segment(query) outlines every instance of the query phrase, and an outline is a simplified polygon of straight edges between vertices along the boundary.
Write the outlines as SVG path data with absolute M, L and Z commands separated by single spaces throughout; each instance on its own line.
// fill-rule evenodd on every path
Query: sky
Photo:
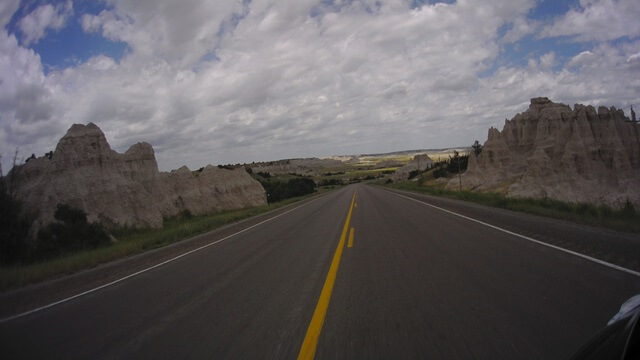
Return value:
M 53 149 L 72 124 L 93 122 L 103 130 L 112 148 L 121 153 L 141 140 L 153 145 L 160 170 L 166 171 L 186 165 L 193 170 L 208 164 L 246 163 L 290 158 L 375 153 L 403 150 L 462 146 L 485 141 L 489 127 L 502 128 L 505 120 L 527 110 L 530 98 L 544 96 L 561 103 L 615 106 L 629 115 L 630 104 L 640 109 L 640 0 L 454 0 L 441 2 L 424 0 L 181 0 L 85 0 L 37 1 L 1 0 L 0 7 L 0 153 L 5 174 L 17 148 L 20 157 L 40 156 Z

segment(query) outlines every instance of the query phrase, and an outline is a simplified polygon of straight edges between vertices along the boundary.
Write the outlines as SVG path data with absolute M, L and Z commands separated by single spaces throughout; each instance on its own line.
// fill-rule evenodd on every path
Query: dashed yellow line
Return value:
M 350 230 L 349 238 L 348 243 L 348 248 L 352 248 L 353 246 L 354 233 L 354 229 L 353 226 Z
M 322 328 L 330 300 L 343 250 L 356 197 L 355 191 L 354 193 L 340 239 L 331 264 L 316 307 L 311 321 L 308 328 L 297 359 L 310 360 L 314 358 L 318 341 Z

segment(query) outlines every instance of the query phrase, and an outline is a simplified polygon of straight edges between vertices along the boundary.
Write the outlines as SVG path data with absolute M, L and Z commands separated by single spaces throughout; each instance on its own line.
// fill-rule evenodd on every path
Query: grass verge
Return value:
M 582 224 L 607 228 L 620 231 L 640 233 L 640 212 L 629 203 L 622 209 L 616 210 L 607 206 L 582 203 L 569 203 L 551 199 L 512 198 L 496 193 L 484 193 L 468 191 L 453 191 L 444 189 L 436 185 L 428 185 L 417 182 L 403 182 L 391 184 L 379 184 L 387 187 L 472 202 L 484 205 L 563 220 L 566 220 Z
M 165 220 L 163 229 L 116 229 L 111 232 L 118 241 L 109 246 L 70 254 L 43 262 L 0 267 L 0 291 L 11 289 L 88 269 L 107 262 L 138 254 L 151 249 L 157 248 L 189 238 L 241 220 L 249 218 L 302 200 L 318 194 L 314 194 L 289 199 L 263 206 L 227 211 L 206 215 L 186 217 L 182 216 Z

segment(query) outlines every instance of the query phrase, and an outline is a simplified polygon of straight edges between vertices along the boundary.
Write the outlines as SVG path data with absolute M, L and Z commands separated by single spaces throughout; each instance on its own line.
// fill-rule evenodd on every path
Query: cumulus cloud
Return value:
M 244 9 L 242 2 L 234 0 L 206 1 L 194 0 L 177 1 L 169 0 L 115 0 L 113 9 L 102 11 L 99 15 L 84 14 L 80 20 L 85 31 L 101 32 L 108 39 L 127 43 L 137 56 L 144 59 L 161 58 L 181 66 L 192 66 L 208 53 L 216 48 L 219 34 L 225 24 L 232 21 L 234 16 L 240 16 Z
M 545 37 L 567 36 L 579 41 L 601 41 L 614 40 L 623 37 L 635 37 L 640 36 L 640 21 L 637 20 L 640 13 L 640 2 L 636 0 L 581 0 L 579 7 L 571 10 L 544 28 L 540 36 Z
M 593 53 L 590 51 L 583 51 L 577 55 L 571 58 L 571 59 L 567 64 L 568 67 L 579 67 L 588 64 L 595 58 Z
M 6 171 L 9 164 L 9 157 L 17 147 L 27 144 L 29 148 L 42 149 L 51 147 L 51 134 L 60 133 L 60 122 L 52 118 L 55 112 L 55 108 L 50 87 L 44 74 L 39 56 L 32 50 L 20 46 L 15 36 L 1 29 L 0 34 L 0 155 L 3 155 L 3 166 Z
M 10 35 L 5 31 L 1 31 L 0 36 L 0 81 L 0 112 L 4 121 L 12 119 L 18 122 L 31 122 L 50 118 L 46 110 L 51 108 L 46 105 L 49 91 L 46 86 L 39 57 L 33 50 L 20 47 L 14 35 Z
M 157 61 L 140 64 L 140 58 L 148 58 L 150 52 L 130 42 L 132 54 L 121 62 L 114 76 L 102 76 L 94 72 L 89 82 L 85 74 L 81 82 L 92 86 L 81 91 L 86 106 L 70 105 L 77 117 L 96 119 L 103 123 L 125 125 L 127 120 L 136 117 L 139 130 L 134 129 L 132 138 L 143 133 L 157 143 L 167 141 L 170 135 L 177 139 L 190 138 L 192 143 L 205 144 L 210 153 L 224 152 L 228 148 L 242 148 L 260 156 L 260 148 L 268 147 L 284 155 L 289 147 L 306 145 L 307 155 L 327 153 L 326 144 L 363 142 L 377 136 L 381 126 L 394 133 L 406 123 L 437 122 L 442 115 L 421 105 L 430 98 L 443 100 L 453 92 L 466 90 L 477 85 L 475 73 L 485 68 L 498 51 L 494 39 L 497 30 L 504 22 L 499 15 L 510 2 L 482 6 L 462 2 L 456 5 L 426 5 L 412 11 L 407 4 L 400 3 L 362 9 L 367 4 L 355 2 L 336 8 L 328 8 L 316 1 L 287 3 L 283 2 L 255 1 L 247 8 L 233 10 L 228 14 L 242 14 L 235 26 L 226 27 L 215 47 L 216 61 L 200 62 L 197 68 L 182 66 L 194 63 L 180 56 L 177 62 L 163 39 L 149 47 Z M 135 21 L 127 21 L 121 10 L 115 10 L 82 18 L 83 27 L 88 31 L 99 31 L 115 40 L 150 38 L 149 26 L 132 27 Z M 118 102 L 120 110 L 98 105 L 110 93 L 107 103 Z M 189 124 L 176 132 L 171 125 L 179 122 Z M 195 52 L 201 54 L 214 50 L 204 47 Z M 388 139 L 388 149 L 399 139 Z M 345 128 L 355 129 L 356 139 Z M 181 139 L 171 146 L 185 146 Z M 487 15 L 479 20 L 477 11 Z M 520 13 L 522 9 L 512 6 L 513 11 Z M 87 69 L 78 69 L 78 73 L 86 74 Z M 75 86 L 81 86 L 79 81 L 70 81 Z M 122 81 L 130 76 L 138 80 Z M 200 26 L 192 21 L 189 26 Z M 191 43 L 183 46 L 198 47 Z
M 529 0 L 460 1 L 450 4 L 426 4 L 412 8 L 409 1 L 352 1 L 348 2 L 306 1 L 196 1 L 182 2 L 142 0 L 115 0 L 101 13 L 77 15 L 84 31 L 127 43 L 128 50 L 121 60 L 101 54 L 67 68 L 53 70 L 44 75 L 39 55 L 19 44 L 14 35 L 2 31 L 0 42 L 0 152 L 7 155 L 19 143 L 39 154 L 51 149 L 72 123 L 96 122 L 105 132 L 112 147 L 121 152 L 140 140 L 153 144 L 161 169 L 168 170 L 186 164 L 195 169 L 208 163 L 247 162 L 291 157 L 389 151 L 407 148 L 460 146 L 484 139 L 488 126 L 500 126 L 504 119 L 526 109 L 530 97 L 548 96 L 557 101 L 613 105 L 631 101 L 639 86 L 630 74 L 637 70 L 640 43 L 598 44 L 567 61 L 554 50 L 540 51 L 525 64 L 494 68 L 503 45 L 540 30 L 542 25 L 526 17 L 537 2 Z M 599 2 L 583 2 L 583 10 L 598 6 Z
M 26 45 L 38 42 L 41 38 L 45 37 L 45 33 L 48 29 L 59 30 L 64 27 L 66 21 L 73 13 L 73 4 L 71 0 L 69 0 L 65 3 L 54 6 L 50 4 L 47 4 L 39 6 L 26 16 L 19 21 L 18 25 L 23 35 L 23 40 Z

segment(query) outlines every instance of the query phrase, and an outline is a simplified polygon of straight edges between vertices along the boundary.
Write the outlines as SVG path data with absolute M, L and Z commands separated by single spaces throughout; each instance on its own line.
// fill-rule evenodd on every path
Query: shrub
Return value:
M 446 176 L 447 175 L 447 171 L 446 168 L 444 168 L 440 167 L 442 168 L 437 168 L 433 171 L 433 175 L 435 179 Z
M 624 206 L 620 211 L 622 217 L 626 218 L 631 219 L 635 218 L 637 214 L 634 206 L 629 199 L 627 199 Z
M 84 211 L 74 208 L 66 204 L 58 204 L 54 217 L 57 221 L 52 223 L 41 229 L 38 233 L 38 240 L 36 250 L 36 256 L 39 258 L 48 258 L 58 256 L 65 253 L 78 251 L 96 248 L 110 244 L 110 240 L 109 236 L 105 230 L 100 224 L 87 222 L 87 215 Z
M 276 181 L 264 181 L 260 180 L 268 195 L 268 202 L 271 203 L 294 197 L 310 194 L 315 191 L 316 184 L 311 178 L 301 178 L 290 179 L 288 182 Z

